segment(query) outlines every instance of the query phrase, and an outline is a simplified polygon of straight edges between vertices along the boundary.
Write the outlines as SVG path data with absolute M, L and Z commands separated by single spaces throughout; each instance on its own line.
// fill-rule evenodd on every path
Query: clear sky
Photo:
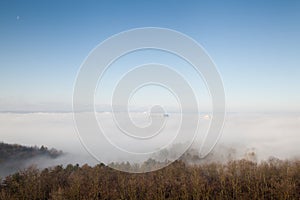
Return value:
M 0 111 L 62 111 L 71 109 L 72 91 L 77 72 L 81 64 L 90 51 L 99 43 L 112 35 L 129 29 L 141 27 L 161 27 L 173 29 L 188 35 L 193 38 L 204 47 L 216 64 L 223 78 L 227 99 L 227 106 L 229 111 L 300 111 L 300 1 L 278 1 L 272 0 L 252 1 L 128 1 L 21 1 L 0 1 Z

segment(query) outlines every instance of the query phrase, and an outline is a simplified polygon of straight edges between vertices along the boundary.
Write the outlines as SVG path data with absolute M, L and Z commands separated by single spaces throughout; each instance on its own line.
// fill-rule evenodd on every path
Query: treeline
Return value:
M 48 149 L 48 148 L 44 146 L 38 147 L 36 146 L 32 147 L 28 147 L 16 144 L 8 144 L 1 142 L 0 143 L 0 176 L 14 172 L 25 167 L 26 167 L 26 163 L 30 160 L 43 157 L 44 158 L 54 159 L 61 155 L 62 155 L 62 151 L 59 151 L 53 148 L 52 149 Z
M 25 159 L 31 158 L 35 156 L 41 155 L 45 155 L 51 157 L 51 158 L 55 158 L 62 154 L 62 152 L 55 149 L 54 148 L 50 149 L 44 146 L 38 147 L 37 146 L 31 147 L 24 146 L 17 144 L 9 144 L 1 142 L 0 143 L 0 163 L 4 162 L 8 160 Z
M 245 199 L 300 199 L 300 161 L 285 161 L 274 159 L 258 163 L 243 159 L 241 160 L 230 161 L 226 164 L 214 163 L 195 165 L 186 164 L 182 161 L 176 161 L 167 167 L 157 171 L 138 174 L 132 174 L 114 170 L 102 164 L 91 167 L 87 165 L 80 166 L 76 165 L 58 166 L 41 170 L 32 167 L 4 178 L 0 187 L 0 199 L 52 199 L 54 200 L 63 199 L 131 199 L 138 200 L 143 199 L 147 200 L 164 199 Z M 127 163 L 121 163 L 127 167 L 132 166 Z

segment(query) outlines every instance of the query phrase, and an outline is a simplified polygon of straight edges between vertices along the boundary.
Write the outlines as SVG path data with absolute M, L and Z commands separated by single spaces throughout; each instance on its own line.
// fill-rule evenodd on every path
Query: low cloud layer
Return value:
M 215 149 L 215 153 L 223 153 L 224 149 L 230 150 L 234 149 L 234 156 L 238 158 L 242 157 L 246 152 L 251 151 L 255 152 L 259 160 L 267 159 L 272 156 L 284 159 L 292 159 L 300 156 L 300 114 L 290 113 L 255 114 L 235 113 L 227 114 L 227 116 L 222 136 Z M 43 145 L 64 151 L 66 155 L 60 158 L 54 160 L 49 163 L 42 160 L 38 164 L 43 167 L 59 164 L 76 163 L 82 164 L 87 163 L 92 165 L 98 163 L 85 149 L 81 143 L 75 129 L 72 113 L 0 113 L 0 129 L 1 141 L 8 143 L 15 143 L 32 146 L 36 145 L 39 146 Z M 202 131 L 207 130 L 209 123 L 208 118 L 202 118 L 200 124 Z M 109 156 L 109 152 L 106 152 L 107 157 L 102 158 L 107 162 L 112 161 L 119 161 L 117 157 L 114 158 Z M 175 130 L 178 124 L 171 121 L 174 120 L 170 115 L 170 130 Z M 201 141 L 197 141 L 192 148 L 198 149 L 196 144 Z M 114 130 L 113 126 L 110 130 Z

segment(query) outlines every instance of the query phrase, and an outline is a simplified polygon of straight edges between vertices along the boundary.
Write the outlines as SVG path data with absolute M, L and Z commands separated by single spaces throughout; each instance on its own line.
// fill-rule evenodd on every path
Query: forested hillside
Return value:
M 28 147 L 16 144 L 8 144 L 1 142 L 0 145 L 0 176 L 3 176 L 12 172 L 22 169 L 34 159 L 43 158 L 53 159 L 58 157 L 58 156 L 62 155 L 62 152 L 52 148 L 52 149 L 49 150 L 48 148 L 43 146 L 39 147 Z
M 132 174 L 114 170 L 102 164 L 92 167 L 85 165 L 81 167 L 77 165 L 60 166 L 39 170 L 33 167 L 10 176 L 3 180 L 0 189 L 0 199 L 6 200 L 13 199 L 51 199 L 55 200 L 64 199 L 84 199 L 88 200 L 93 199 L 132 199 L 136 200 L 177 199 L 254 199 L 300 199 L 300 161 L 282 161 L 275 158 L 265 162 L 257 163 L 245 160 L 241 160 L 231 161 L 225 164 L 219 164 L 215 163 L 196 165 L 189 165 L 181 161 L 176 161 L 167 167 L 157 171 L 139 174 Z M 122 165 L 129 167 L 128 163 L 123 163 Z

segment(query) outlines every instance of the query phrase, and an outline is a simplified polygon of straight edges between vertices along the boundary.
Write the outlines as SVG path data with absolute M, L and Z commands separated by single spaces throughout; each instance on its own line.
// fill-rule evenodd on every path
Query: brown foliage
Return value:
M 0 189 L 0 199 L 51 199 L 55 200 L 62 199 L 131 199 L 136 200 L 143 199 L 147 200 L 160 199 L 268 199 L 300 199 L 300 161 L 283 161 L 276 159 L 271 159 L 266 162 L 257 163 L 245 160 L 241 160 L 231 161 L 225 164 L 212 163 L 197 165 L 187 165 L 181 161 L 177 161 L 167 167 L 157 171 L 153 172 L 137 174 L 132 174 L 114 170 L 101 164 L 94 167 L 86 165 L 79 167 L 78 165 L 58 166 L 46 169 L 40 171 L 33 167 L 6 177 L 2 182 Z M 122 164 L 127 167 L 138 167 L 129 165 L 125 163 Z

